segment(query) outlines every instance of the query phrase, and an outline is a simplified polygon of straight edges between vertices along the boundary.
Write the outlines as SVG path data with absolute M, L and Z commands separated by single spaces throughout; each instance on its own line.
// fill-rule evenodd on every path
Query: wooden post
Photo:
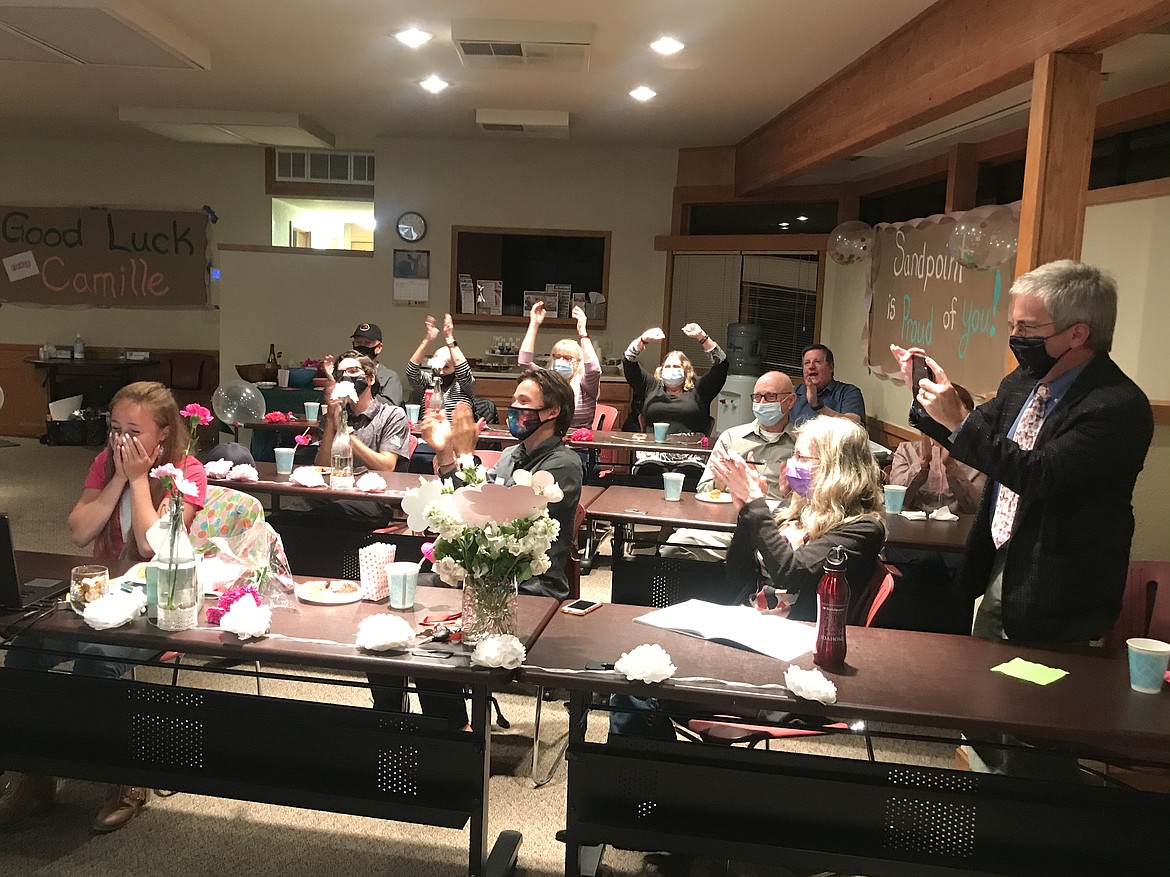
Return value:
M 976 204 L 979 165 L 976 156 L 976 145 L 971 143 L 957 143 L 950 148 L 948 156 L 947 186 L 946 195 L 945 212 L 965 211 L 974 208 Z
M 1101 66 L 1101 55 L 1051 53 L 1035 60 L 1016 271 L 1017 276 L 1055 259 L 1080 258 Z

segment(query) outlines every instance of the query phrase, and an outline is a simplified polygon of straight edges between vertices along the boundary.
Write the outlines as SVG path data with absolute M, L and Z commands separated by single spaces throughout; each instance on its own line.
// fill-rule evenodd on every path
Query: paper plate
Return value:
M 717 497 L 713 497 L 710 492 L 696 492 L 695 497 L 698 501 L 717 504 L 724 504 L 733 502 L 731 494 L 726 491 L 721 491 Z
M 354 603 L 362 600 L 362 592 L 359 585 L 355 591 L 337 593 L 323 589 L 326 581 L 320 580 L 297 583 L 295 590 L 296 597 L 303 602 L 324 605 L 336 605 Z

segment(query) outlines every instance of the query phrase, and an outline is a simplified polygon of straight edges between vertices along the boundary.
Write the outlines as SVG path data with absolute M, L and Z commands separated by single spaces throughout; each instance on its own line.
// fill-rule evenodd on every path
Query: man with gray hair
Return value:
M 1134 527 L 1132 493 L 1153 436 L 1153 417 L 1147 396 L 1109 357 L 1116 318 L 1117 285 L 1097 269 L 1070 259 L 1045 264 L 1018 278 L 1011 288 L 1009 345 L 1020 366 L 1002 380 L 995 398 L 967 416 L 944 369 L 927 356 L 936 380 L 923 379 L 913 391 L 927 416 L 917 426 L 949 448 L 952 456 L 989 476 L 970 536 L 959 584 L 968 595 L 984 595 L 974 626 L 975 635 L 1057 644 L 1086 644 L 1104 637 L 1119 615 Z M 894 347 L 893 351 L 908 377 L 913 352 Z

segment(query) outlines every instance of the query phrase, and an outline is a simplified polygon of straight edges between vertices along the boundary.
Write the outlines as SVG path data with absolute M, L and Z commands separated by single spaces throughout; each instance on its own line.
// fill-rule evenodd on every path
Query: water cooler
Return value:
M 716 436 L 731 427 L 751 422 L 753 418 L 751 396 L 756 381 L 763 369 L 760 350 L 761 338 L 760 326 L 753 324 L 735 323 L 728 326 L 726 351 L 729 359 L 729 375 L 716 401 L 715 424 L 714 432 Z

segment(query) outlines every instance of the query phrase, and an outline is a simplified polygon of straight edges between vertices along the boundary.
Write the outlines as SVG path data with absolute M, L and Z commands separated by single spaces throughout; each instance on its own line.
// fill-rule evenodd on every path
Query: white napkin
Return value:
M 202 594 L 216 594 L 221 593 L 234 585 L 247 571 L 243 565 L 229 562 L 218 556 L 200 559 L 197 568 L 197 575 Z
M 917 521 L 926 520 L 927 516 L 925 512 L 916 510 L 906 510 L 899 513 L 908 520 Z
M 324 479 L 322 475 L 315 467 L 309 466 L 304 466 L 294 469 L 290 476 L 290 481 L 305 487 L 321 487 L 325 485 Z
M 401 617 L 388 614 L 378 614 L 365 617 L 359 624 L 356 639 L 358 648 L 375 651 L 382 651 L 394 648 L 401 648 L 408 644 L 415 634 L 411 625 Z
M 516 669 L 522 664 L 526 656 L 526 652 L 518 638 L 512 635 L 497 635 L 486 638 L 478 643 L 471 656 L 471 664 L 476 666 L 489 667 L 499 667 L 507 669 Z
M 669 655 L 658 643 L 640 645 L 630 652 L 624 653 L 614 666 L 615 671 L 624 674 L 628 680 L 654 683 L 663 681 L 673 676 L 677 668 L 673 664 Z
M 236 634 L 242 640 L 263 637 L 270 629 L 272 609 L 268 606 L 258 606 L 250 595 L 246 595 L 233 602 L 220 621 L 220 628 Z
M 818 669 L 805 670 L 794 664 L 785 669 L 785 686 L 796 696 L 826 704 L 836 703 L 837 697 L 836 686 Z
M 929 514 L 929 519 L 937 521 L 958 521 L 958 516 L 953 513 L 948 506 L 943 506 L 936 509 Z
M 383 492 L 386 488 L 386 481 L 381 476 L 374 472 L 366 472 L 356 480 L 355 487 L 364 492 Z
M 249 464 L 240 464 L 232 467 L 228 472 L 226 476 L 227 480 L 256 482 L 259 480 L 257 471 L 255 467 Z
M 205 474 L 211 478 L 222 478 L 226 477 L 233 467 L 233 462 L 228 459 L 217 459 L 204 464 Z
M 136 587 L 130 592 L 117 590 L 87 604 L 83 614 L 85 622 L 94 629 L 100 630 L 118 627 L 136 618 L 146 608 L 146 594 L 144 588 Z

